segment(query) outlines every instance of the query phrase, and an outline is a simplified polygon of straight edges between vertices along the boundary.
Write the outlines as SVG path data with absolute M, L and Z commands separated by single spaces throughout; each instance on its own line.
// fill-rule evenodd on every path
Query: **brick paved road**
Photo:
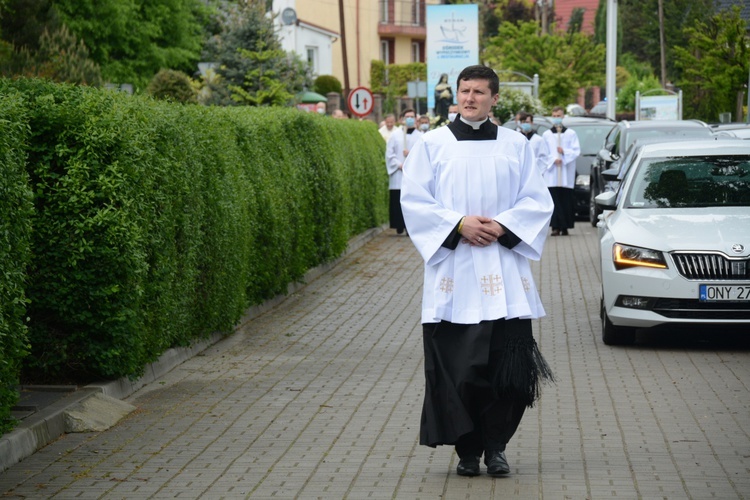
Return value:
M 417 446 L 423 379 L 419 315 L 422 263 L 408 239 L 386 231 L 269 312 L 243 325 L 237 332 L 126 399 L 139 409 L 107 432 L 67 435 L 0 475 L 1 498 L 258 498 L 495 499 L 708 498 L 730 499 L 750 497 L 750 342 L 711 340 L 711 334 L 691 337 L 649 335 L 630 348 L 608 348 L 599 341 L 597 253 L 594 228 L 581 222 L 569 237 L 550 238 L 543 261 L 534 266 L 548 316 L 535 324 L 535 336 L 558 378 L 557 385 L 547 387 L 539 406 L 528 411 L 508 451 L 513 474 L 505 478 L 465 478 L 455 475 L 456 458 L 449 447 L 433 449 Z

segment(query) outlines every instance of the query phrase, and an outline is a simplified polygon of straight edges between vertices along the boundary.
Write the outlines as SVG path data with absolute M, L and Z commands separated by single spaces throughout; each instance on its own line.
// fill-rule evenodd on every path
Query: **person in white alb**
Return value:
M 389 137 L 396 131 L 400 129 L 396 124 L 396 120 L 395 115 L 391 113 L 385 116 L 383 125 L 379 128 L 379 132 L 387 144 Z
M 405 109 L 401 115 L 401 127 L 391 134 L 386 145 L 386 166 L 389 177 L 389 191 L 390 195 L 389 210 L 390 228 L 396 229 L 398 234 L 403 234 L 405 227 L 400 201 L 400 192 L 402 181 L 402 170 L 405 159 L 408 155 L 410 150 L 422 134 L 416 127 L 416 116 L 413 109 Z
M 520 112 L 518 116 L 520 132 L 528 139 L 532 147 L 540 173 L 544 173 L 551 162 L 549 148 L 547 143 L 533 128 L 533 115 L 526 112 Z
M 482 454 L 489 476 L 500 476 L 511 472 L 504 452 L 526 409 L 538 399 L 542 382 L 553 378 L 532 334 L 532 320 L 545 315 L 528 259 L 540 259 L 554 205 L 537 167 L 529 141 L 520 134 L 491 123 L 488 118 L 491 108 L 498 101 L 499 81 L 493 69 L 479 65 L 466 67 L 457 78 L 457 99 L 460 112 L 455 121 L 424 134 L 411 149 L 403 169 L 401 203 L 408 233 L 424 261 L 424 284 L 421 315 L 426 386 L 420 428 L 420 444 L 432 447 L 440 445 L 454 445 L 460 460 L 456 472 L 463 476 L 479 476 Z
M 575 220 L 574 205 L 574 186 L 576 174 L 576 159 L 580 154 L 580 144 L 576 132 L 562 125 L 564 113 L 564 108 L 557 106 L 552 110 L 552 128 L 544 132 L 543 137 L 547 143 L 552 159 L 544 173 L 546 184 L 554 201 L 555 209 L 550 223 L 552 236 L 568 235 L 568 229 L 573 229 Z

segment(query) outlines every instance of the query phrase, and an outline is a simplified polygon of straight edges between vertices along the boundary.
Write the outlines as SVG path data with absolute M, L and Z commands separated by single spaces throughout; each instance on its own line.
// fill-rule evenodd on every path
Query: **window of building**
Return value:
M 318 47 L 307 46 L 306 48 L 307 58 L 307 62 L 311 72 L 315 75 L 319 74 L 318 55 Z
M 394 0 L 379 0 L 379 13 L 380 23 L 385 24 L 389 24 L 393 22 L 394 6 Z
M 425 23 L 425 0 L 412 0 L 411 10 L 412 16 L 412 24 L 419 26 L 423 26 Z
M 395 48 L 395 43 L 394 39 L 382 39 L 380 43 L 381 45 L 381 60 L 386 64 L 394 64 Z
M 425 62 L 424 45 L 424 41 L 414 40 L 411 44 L 411 62 Z

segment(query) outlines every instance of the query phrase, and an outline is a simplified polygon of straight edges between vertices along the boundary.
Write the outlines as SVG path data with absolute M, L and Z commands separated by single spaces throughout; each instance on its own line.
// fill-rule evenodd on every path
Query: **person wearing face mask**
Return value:
M 563 126 L 564 107 L 556 106 L 552 112 L 552 128 L 544 132 L 543 138 L 547 143 L 551 158 L 543 174 L 547 185 L 554 202 L 555 207 L 550 224 L 552 230 L 550 236 L 569 235 L 568 230 L 573 228 L 575 220 L 574 199 L 574 186 L 576 174 L 576 159 L 580 154 L 580 144 L 576 132 Z
M 430 120 L 429 116 L 425 115 L 421 115 L 419 118 L 418 123 L 418 130 L 422 133 L 424 133 L 430 130 Z
M 402 127 L 390 136 L 386 145 L 386 166 L 389 176 L 389 191 L 390 199 L 389 204 L 390 228 L 396 229 L 397 234 L 403 234 L 406 228 L 400 202 L 400 192 L 403 175 L 402 171 L 405 160 L 410 150 L 422 134 L 417 128 L 416 117 L 414 109 L 405 109 L 401 115 Z
M 549 150 L 547 143 L 533 128 L 533 115 L 526 112 L 519 112 L 518 117 L 520 131 L 529 141 L 536 158 L 536 163 L 541 174 L 543 174 L 551 161 Z
M 321 115 L 325 115 L 326 114 L 327 106 L 326 102 L 322 101 L 321 101 L 316 104 L 316 112 Z

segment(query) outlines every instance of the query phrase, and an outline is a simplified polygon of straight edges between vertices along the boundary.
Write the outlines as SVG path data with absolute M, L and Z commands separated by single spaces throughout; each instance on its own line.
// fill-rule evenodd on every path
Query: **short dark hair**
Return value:
M 473 65 L 467 67 L 462 70 L 457 79 L 457 88 L 460 87 L 460 82 L 463 80 L 476 80 L 480 79 L 488 81 L 489 87 L 492 95 L 499 93 L 499 78 L 493 69 L 482 65 Z
M 400 116 L 401 118 L 405 117 L 406 114 L 410 112 L 414 112 L 416 111 L 412 108 L 407 108 L 402 111 Z
M 552 108 L 552 112 L 559 111 L 565 112 L 565 108 L 561 106 L 555 106 Z
M 523 111 L 522 110 L 519 114 L 519 118 L 520 122 L 525 122 L 530 117 L 533 124 L 533 115 L 530 113 Z

